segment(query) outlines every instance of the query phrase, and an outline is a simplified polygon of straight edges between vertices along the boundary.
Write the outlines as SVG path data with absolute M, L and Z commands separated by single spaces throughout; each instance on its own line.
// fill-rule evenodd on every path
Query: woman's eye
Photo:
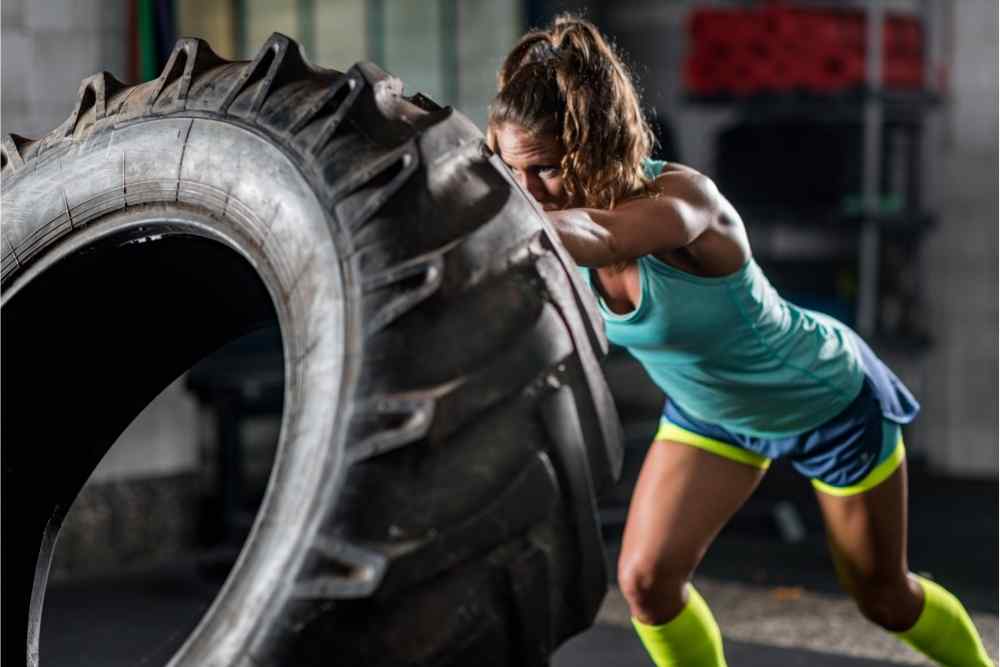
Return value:
M 543 167 L 538 169 L 538 173 L 541 178 L 549 179 L 557 177 L 560 175 L 560 171 L 559 167 L 553 167 Z

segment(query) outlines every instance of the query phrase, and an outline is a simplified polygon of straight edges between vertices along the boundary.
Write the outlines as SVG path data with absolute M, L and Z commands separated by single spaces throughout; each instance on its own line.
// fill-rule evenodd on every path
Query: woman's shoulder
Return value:
M 699 175 L 698 171 L 683 164 L 650 158 L 645 158 L 641 164 L 643 173 L 646 178 L 655 182 L 662 176 L 669 174 L 675 174 L 684 173 L 694 175 Z
M 658 176 L 662 176 L 670 174 L 686 174 L 698 176 L 705 176 L 701 172 L 689 166 L 675 162 L 664 161 L 660 163 L 663 164 Z
M 694 169 L 678 163 L 661 162 L 663 169 L 643 185 L 629 197 L 620 202 L 620 209 L 628 208 L 636 213 L 642 212 L 659 219 L 667 208 L 673 216 L 678 214 L 678 202 L 684 202 L 686 211 L 693 212 L 719 209 L 720 196 L 713 181 Z
M 655 196 L 664 196 L 682 199 L 690 203 L 707 205 L 716 202 L 718 192 L 713 181 L 703 173 L 695 169 L 679 163 L 665 162 L 662 170 L 652 180 L 650 187 Z

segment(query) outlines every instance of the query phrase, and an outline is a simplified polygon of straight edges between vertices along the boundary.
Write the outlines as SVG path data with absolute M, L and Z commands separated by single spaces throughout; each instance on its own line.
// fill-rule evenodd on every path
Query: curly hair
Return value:
M 571 200 L 588 207 L 612 209 L 616 203 L 651 185 L 643 173 L 642 161 L 649 157 L 654 141 L 652 132 L 641 110 L 637 91 L 623 62 L 594 25 L 573 15 L 560 15 L 548 29 L 530 31 L 512 48 L 498 73 L 498 92 L 490 108 L 486 143 L 496 151 L 496 131 L 506 123 L 513 123 L 533 134 L 550 135 L 559 139 L 565 152 L 560 165 L 564 186 Z

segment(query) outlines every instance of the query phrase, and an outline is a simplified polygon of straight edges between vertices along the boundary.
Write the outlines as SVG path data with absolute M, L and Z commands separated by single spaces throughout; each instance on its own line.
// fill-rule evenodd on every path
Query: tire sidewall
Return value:
M 170 116 L 142 120 L 90 134 L 85 140 L 51 148 L 32 162 L 31 168 L 5 178 L 3 193 L 3 249 L 17 263 L 13 271 L 5 271 L 4 303 L 59 260 L 108 238 L 163 234 L 188 234 L 216 240 L 242 255 L 256 270 L 269 291 L 281 328 L 285 361 L 285 406 L 278 448 L 266 495 L 241 555 L 208 612 L 170 665 L 234 665 L 254 642 L 254 634 L 271 624 L 272 601 L 285 598 L 318 527 L 316 523 L 341 487 L 348 411 L 358 373 L 360 331 L 357 281 L 351 276 L 350 250 L 336 232 L 312 185 L 278 143 L 249 127 L 222 119 Z

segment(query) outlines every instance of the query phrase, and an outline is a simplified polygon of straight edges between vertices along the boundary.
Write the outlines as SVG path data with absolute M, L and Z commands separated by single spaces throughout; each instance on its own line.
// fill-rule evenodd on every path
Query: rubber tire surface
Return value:
M 227 340 L 275 319 L 281 328 L 285 362 L 285 405 L 279 447 L 266 496 L 242 553 L 210 610 L 170 662 L 174 665 L 542 665 L 562 640 L 591 625 L 605 591 L 607 578 L 594 497 L 620 474 L 622 448 L 617 417 L 598 363 L 606 348 L 599 318 L 546 219 L 483 145 L 481 133 L 460 114 L 418 96 L 404 98 L 400 82 L 365 62 L 344 73 L 310 66 L 295 41 L 275 33 L 251 62 L 224 62 L 201 40 L 181 39 L 159 79 L 129 88 L 103 72 L 82 82 L 76 110 L 65 124 L 37 142 L 8 134 L 3 140 L 3 470 L 2 485 L 4 664 L 38 664 L 38 631 L 51 553 L 62 518 L 98 461 L 139 411 L 170 381 Z

